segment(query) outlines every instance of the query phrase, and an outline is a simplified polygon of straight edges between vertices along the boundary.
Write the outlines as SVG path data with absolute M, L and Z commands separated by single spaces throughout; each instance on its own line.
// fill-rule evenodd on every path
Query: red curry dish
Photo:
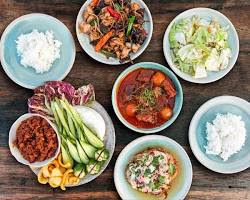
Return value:
M 54 156 L 58 147 L 58 141 L 56 133 L 49 123 L 44 118 L 37 116 L 35 116 L 27 119 L 21 122 L 21 123 L 17 129 L 16 133 L 16 137 L 15 144 L 19 150 L 23 157 L 31 163 L 38 161 L 43 161 Z
M 127 121 L 133 125 L 139 128 L 153 128 L 161 125 L 167 121 L 172 117 L 173 113 L 173 109 L 175 104 L 176 90 L 174 85 L 170 79 L 162 72 L 158 70 L 152 69 L 139 68 L 131 72 L 121 81 L 117 94 L 117 103 L 121 114 L 125 119 Z

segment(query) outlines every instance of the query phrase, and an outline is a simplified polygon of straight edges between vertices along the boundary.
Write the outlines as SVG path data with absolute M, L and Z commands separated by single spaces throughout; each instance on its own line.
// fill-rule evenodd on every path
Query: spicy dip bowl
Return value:
M 60 143 L 61 145 L 60 137 L 54 124 L 44 116 L 38 114 L 26 113 L 18 118 L 13 124 L 10 129 L 9 134 L 9 146 L 11 153 L 15 158 L 17 161 L 25 165 L 27 165 L 31 167 L 38 168 L 44 166 L 48 164 L 56 158 L 60 151 Z M 15 144 L 15 142 L 17 135 L 17 130 L 23 121 L 24 121 L 33 117 L 39 117 L 45 119 L 55 132 L 57 139 L 57 148 L 53 156 L 42 161 L 36 161 L 32 163 L 25 159 L 18 148 Z

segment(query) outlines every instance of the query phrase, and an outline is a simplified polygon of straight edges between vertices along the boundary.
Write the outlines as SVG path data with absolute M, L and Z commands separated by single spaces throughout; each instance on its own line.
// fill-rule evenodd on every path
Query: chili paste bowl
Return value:
M 60 151 L 60 143 L 61 145 L 60 137 L 54 124 L 44 116 L 38 114 L 26 113 L 18 118 L 13 124 L 10 129 L 9 134 L 9 146 L 11 153 L 15 158 L 17 161 L 25 165 L 27 165 L 34 168 L 38 168 L 44 166 L 48 164 L 55 159 L 58 155 Z M 57 138 L 58 144 L 57 149 L 53 157 L 52 157 L 40 162 L 38 161 L 31 163 L 23 157 L 19 150 L 16 146 L 15 144 L 16 136 L 16 132 L 22 121 L 35 116 L 36 116 L 40 117 L 44 119 L 48 122 L 55 132 L 57 136 Z
M 172 71 L 171 71 L 166 67 L 160 64 L 152 62 L 143 62 L 132 65 L 125 70 L 124 70 L 115 81 L 112 92 L 112 102 L 113 108 L 117 116 L 122 123 L 127 127 L 134 131 L 142 133 L 147 134 L 158 132 L 163 130 L 170 126 L 177 118 L 181 110 L 183 102 L 183 93 L 181 85 L 179 81 Z M 173 109 L 173 114 L 171 118 L 167 121 L 161 125 L 153 128 L 139 128 L 128 122 L 122 115 L 118 107 L 117 96 L 120 85 L 120 84 L 125 77 L 130 73 L 139 68 L 158 70 L 165 74 L 172 82 L 175 87 L 176 91 L 175 102 Z

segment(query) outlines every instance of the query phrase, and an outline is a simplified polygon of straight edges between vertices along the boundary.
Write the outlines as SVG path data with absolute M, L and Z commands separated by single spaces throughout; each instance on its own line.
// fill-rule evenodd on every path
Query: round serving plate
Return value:
M 77 185 L 71 186 L 66 186 L 69 187 L 73 187 L 85 184 L 95 179 L 105 170 L 109 163 L 111 159 L 114 152 L 115 146 L 115 131 L 113 123 L 110 117 L 102 105 L 96 101 L 95 101 L 88 105 L 88 106 L 96 111 L 101 115 L 105 122 L 106 128 L 106 130 L 104 140 L 105 147 L 109 152 L 109 159 L 106 161 L 105 162 L 101 169 L 99 173 L 95 175 L 91 175 L 89 174 L 82 179 L 81 180 Z M 31 168 L 32 171 L 37 175 L 40 169 L 41 168 Z
M 87 7 L 92 1 L 93 0 L 87 0 L 82 6 L 78 14 L 76 22 L 76 32 L 78 40 L 81 46 L 86 53 L 95 60 L 105 64 L 114 65 L 119 65 L 124 64 L 130 62 L 130 60 L 120 63 L 119 59 L 113 58 L 108 58 L 100 53 L 96 52 L 93 45 L 90 44 L 90 40 L 88 35 L 80 32 L 79 28 L 79 24 L 83 21 L 83 17 L 82 16 L 84 11 Z M 143 44 L 137 52 L 131 54 L 131 61 L 135 59 L 143 53 L 147 47 L 151 39 L 153 32 L 153 22 L 152 17 L 150 11 L 145 3 L 141 0 L 132 0 L 132 2 L 138 3 L 141 7 L 145 9 L 145 14 L 144 18 L 145 22 L 144 27 L 147 33 L 147 37 Z
M 30 89 L 34 89 L 39 86 L 44 84 L 47 81 L 55 80 L 56 81 L 63 80 L 67 75 L 70 71 L 72 67 L 75 60 L 75 55 L 76 53 L 74 40 L 72 35 L 68 28 L 60 21 L 54 17 L 45 14 L 37 13 L 33 13 L 24 15 L 16 19 L 9 24 L 3 33 L 1 37 L 0 50 L 0 57 L 2 66 L 4 70 L 11 80 L 17 84 L 23 87 Z M 53 31 L 54 35 L 54 39 L 62 42 L 60 49 L 60 58 L 55 60 L 52 65 L 50 70 L 41 74 L 36 72 L 32 67 L 24 67 L 20 62 L 21 58 L 17 55 L 16 42 L 17 38 L 22 34 L 26 34 L 30 33 L 35 29 L 40 32 Z
M 192 119 L 189 128 L 189 141 L 192 151 L 199 162 L 209 169 L 216 172 L 221 173 L 227 174 L 236 173 L 244 170 L 250 167 L 250 103 L 238 97 L 232 96 L 219 96 L 207 101 L 197 110 Z M 208 154 L 207 155 L 205 147 L 207 143 L 206 136 L 206 126 L 207 122 L 212 122 L 215 118 L 218 113 L 224 114 L 231 113 L 242 117 L 242 121 L 244 121 L 246 130 L 247 130 L 245 143 L 241 150 L 238 153 L 231 155 L 227 161 L 223 161 L 219 156 Z

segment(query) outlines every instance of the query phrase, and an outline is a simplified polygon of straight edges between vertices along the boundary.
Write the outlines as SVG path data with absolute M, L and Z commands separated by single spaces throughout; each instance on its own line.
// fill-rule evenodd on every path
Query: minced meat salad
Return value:
M 51 126 L 46 120 L 41 117 L 36 116 L 27 119 L 21 122 L 21 123 L 17 130 L 16 135 L 15 145 L 16 145 L 23 157 L 31 163 L 38 161 L 43 161 L 54 156 L 58 146 L 58 143 L 57 136 L 54 130 Z
M 170 184 L 177 175 L 178 171 L 177 163 L 174 157 L 163 148 L 149 148 L 135 155 L 128 165 L 126 172 L 126 176 L 127 180 L 132 187 L 133 188 L 140 191 L 144 193 L 149 193 L 161 197 L 165 198 L 169 189 L 170 189 Z

